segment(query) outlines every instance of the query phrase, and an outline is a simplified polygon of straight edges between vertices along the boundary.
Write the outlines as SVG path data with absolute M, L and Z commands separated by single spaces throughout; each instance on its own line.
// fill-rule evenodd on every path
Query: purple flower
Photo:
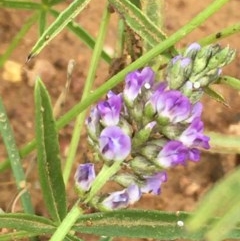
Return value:
M 181 93 L 180 91 L 174 90 L 168 90 L 166 91 L 158 90 L 157 89 L 150 99 L 150 102 L 153 107 L 157 112 L 159 114 L 160 118 L 167 118 L 169 122 L 170 122 L 174 124 L 182 121 L 188 118 L 191 112 L 191 104 L 188 98 Z
M 140 188 L 137 185 L 133 184 L 128 187 L 128 188 L 121 191 L 114 192 L 109 195 L 101 204 L 101 207 L 105 209 L 103 210 L 111 210 L 122 209 L 128 207 L 128 206 L 133 204 L 139 200 L 141 196 Z
M 122 161 L 123 160 L 128 156 L 131 150 L 131 140 L 129 136 L 123 132 L 123 131 L 120 127 L 114 126 L 110 126 L 112 127 L 106 127 L 101 133 L 99 139 L 100 151 L 105 159 L 108 160 Z
M 200 118 L 202 113 L 203 107 L 201 103 L 199 102 L 198 102 L 193 105 L 192 106 L 190 117 L 186 120 L 187 123 L 191 123 L 195 118 Z
M 141 192 L 144 193 L 148 193 L 150 192 L 156 195 L 159 195 L 161 191 L 161 185 L 162 183 L 167 181 L 167 176 L 166 172 L 159 172 L 151 176 L 144 176 L 145 180 L 145 184 L 141 187 Z
M 144 87 L 150 88 L 153 84 L 155 76 L 155 74 L 151 68 L 150 67 L 146 67 L 141 70 L 137 70 L 128 74 L 126 77 L 125 82 L 125 87 L 123 92 L 126 99 L 132 102 L 132 100 L 133 102 L 136 98 L 141 92 L 142 87 L 146 86 Z
M 91 109 L 89 117 L 86 119 L 86 123 L 87 127 L 89 133 L 92 138 L 96 137 L 99 133 L 100 129 L 100 115 L 98 110 L 96 107 L 96 106 Z
M 181 135 L 178 139 L 180 141 L 187 147 L 189 148 L 189 159 L 193 160 L 194 161 L 198 161 L 200 156 L 199 157 L 199 152 L 198 148 L 210 149 L 209 141 L 210 139 L 209 137 L 204 135 L 203 132 L 204 125 L 200 118 L 195 118 L 189 126 Z
M 108 99 L 104 101 L 99 102 L 99 103 L 97 106 L 99 113 L 101 117 L 101 121 L 104 126 L 110 126 L 117 125 L 119 121 L 121 109 L 122 109 L 122 99 L 121 95 L 116 95 L 114 92 L 110 91 L 109 91 L 108 95 Z
M 169 141 L 164 145 L 162 149 L 159 153 L 156 160 L 157 164 L 163 167 L 164 168 L 166 168 L 178 165 L 179 164 L 185 164 L 186 158 L 187 158 L 188 150 L 180 141 Z
M 87 191 L 90 189 L 93 182 L 95 178 L 95 172 L 94 165 L 91 163 L 88 163 L 84 164 L 80 164 L 78 167 L 74 177 L 75 179 L 76 184 L 79 190 L 82 191 L 86 192 Z

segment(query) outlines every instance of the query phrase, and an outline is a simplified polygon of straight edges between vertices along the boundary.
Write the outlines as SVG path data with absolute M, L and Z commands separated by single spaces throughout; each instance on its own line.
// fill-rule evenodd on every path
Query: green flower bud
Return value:
M 130 161 L 131 170 L 132 169 L 136 174 L 141 175 L 151 175 L 157 171 L 158 170 L 156 166 L 152 163 L 150 162 L 145 158 L 141 156 L 138 156 L 134 158 Z
M 200 51 L 201 47 L 198 43 L 194 43 L 189 46 L 188 47 L 184 53 L 183 55 L 184 57 L 188 57 L 192 59 L 193 60 L 194 60 L 198 52 Z
M 119 184 L 124 187 L 127 187 L 131 185 L 131 184 L 135 184 L 137 181 L 136 177 L 132 174 L 128 173 L 120 173 L 116 175 L 112 178 L 112 179 Z
M 167 68 L 167 81 L 169 84 L 170 89 L 176 89 L 180 88 L 189 77 L 191 73 L 192 69 L 192 62 L 191 58 L 185 57 L 178 55 L 180 56 L 177 56 L 170 61 L 170 63 Z
M 156 122 L 154 121 L 149 123 L 148 123 L 144 128 L 139 131 L 140 132 L 135 133 L 134 137 L 132 141 L 132 145 L 134 149 L 135 148 L 142 145 L 143 144 L 147 142 L 153 129 L 156 124 Z
M 220 46 L 218 45 L 212 45 L 204 47 L 203 47 L 197 54 L 194 60 L 192 71 L 191 77 L 192 76 L 194 76 L 201 72 L 207 67 L 208 63 L 212 56 L 213 56 L 220 50 Z
M 220 68 L 226 65 L 232 61 L 235 56 L 235 50 L 233 50 L 228 47 L 226 47 L 217 53 L 210 59 L 208 65 L 206 66 L 210 69 L 213 69 Z

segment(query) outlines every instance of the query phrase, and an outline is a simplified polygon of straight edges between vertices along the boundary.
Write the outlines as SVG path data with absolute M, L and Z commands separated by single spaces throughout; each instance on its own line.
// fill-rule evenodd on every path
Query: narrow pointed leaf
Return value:
M 166 34 L 157 27 L 147 16 L 143 14 L 139 8 L 138 8 L 128 0 L 109 0 L 109 1 L 116 10 L 125 20 L 128 25 L 143 39 L 152 47 L 156 46 L 158 44 L 167 38 Z M 174 54 L 177 54 L 177 52 L 173 47 L 172 49 Z
M 0 241 L 2 241 L 23 240 L 25 238 L 29 238 L 34 237 L 42 233 L 38 232 L 40 233 L 38 233 L 22 231 L 16 231 L 8 233 L 0 234 Z
M 120 210 L 122 211 L 117 211 L 102 213 L 97 213 L 88 215 L 84 215 L 79 218 L 76 224 L 73 228 L 75 230 L 82 233 L 91 233 L 97 235 L 112 237 L 144 238 L 155 239 L 173 240 L 180 239 L 197 240 L 202 239 L 208 227 L 206 226 L 202 228 L 197 232 L 193 234 L 186 231 L 187 227 L 185 223 L 190 214 L 182 212 L 175 212 L 177 213 L 159 211 L 143 210 Z M 240 238 L 240 228 L 235 228 L 229 235 L 228 233 L 228 238 Z
M 3 213 L 5 214 L 0 214 L 0 228 L 5 228 L 14 229 L 15 231 L 11 233 L 0 235 L 0 241 L 20 239 L 25 237 L 26 238 L 35 236 L 39 236 L 50 235 L 54 233 L 56 229 L 56 227 L 54 223 L 50 220 L 46 218 L 40 216 L 21 213 Z M 81 239 L 72 235 L 73 234 L 69 234 L 66 236 L 66 240 L 75 241 L 81 241 Z
M 30 59 L 34 56 L 38 54 L 57 34 L 61 32 L 67 24 L 79 14 L 86 6 L 90 1 L 91 0 L 74 0 L 65 10 L 61 12 L 61 13 L 55 21 L 50 25 L 39 39 L 32 49 L 28 57 L 28 59 Z
M 21 213 L 3 213 L 5 214 L 0 214 L 0 228 L 4 228 L 15 229 L 19 231 L 33 232 L 34 233 L 40 234 L 53 233 L 56 228 L 53 223 L 52 221 L 43 217 Z
M 205 196 L 200 205 L 193 216 L 188 220 L 188 229 L 193 232 L 200 230 L 204 226 L 210 224 L 209 232 L 205 235 L 211 239 L 208 240 L 218 240 L 229 237 L 229 230 L 235 228 L 236 223 L 240 223 L 240 211 L 239 207 L 240 199 L 240 184 L 239 180 L 240 172 L 239 168 L 216 184 L 214 188 Z M 219 219 L 213 222 L 213 218 L 219 215 Z
M 1 136 L 6 148 L 9 158 L 12 170 L 12 173 L 14 177 L 17 189 L 19 192 L 23 191 L 22 196 L 21 194 L 20 198 L 24 211 L 27 213 L 34 213 L 34 210 L 31 201 L 31 197 L 29 192 L 26 188 L 25 183 L 26 185 L 26 179 L 23 167 L 22 166 L 21 160 L 18 149 L 16 143 L 13 131 L 10 124 L 5 108 L 2 101 L 1 96 L 0 99 L 0 136 Z
M 19 0 L 13 1 L 5 0 L 1 0 L 0 3 L 0 7 L 4 7 L 18 9 L 25 9 L 32 10 L 36 9 L 38 10 L 42 8 L 41 4 L 39 3 L 32 2 L 28 1 L 17 1 Z
M 228 103 L 227 103 L 222 95 L 211 88 L 209 87 L 205 87 L 204 89 L 204 93 L 208 95 L 216 101 L 226 106 L 229 106 Z
M 47 91 L 44 86 L 40 79 L 36 80 L 35 93 L 35 98 L 36 120 L 36 133 L 37 149 L 38 165 L 39 177 L 44 200 L 47 208 L 52 218 L 56 221 L 60 221 L 65 217 L 66 213 L 66 197 L 65 188 L 62 175 L 59 153 L 58 135 L 56 130 L 55 121 L 53 117 L 50 99 L 48 95 Z

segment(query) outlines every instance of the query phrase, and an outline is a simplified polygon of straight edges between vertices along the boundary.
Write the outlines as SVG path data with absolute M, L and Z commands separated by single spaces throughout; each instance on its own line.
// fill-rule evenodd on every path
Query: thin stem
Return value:
M 115 161 L 110 167 L 106 165 L 103 166 L 101 170 L 98 174 L 92 185 L 90 192 L 87 197 L 85 201 L 85 203 L 87 203 L 91 201 L 92 199 L 99 191 L 105 184 L 108 180 L 120 170 L 121 166 L 121 161 Z
M 240 32 L 240 23 L 236 23 L 215 33 L 201 39 L 202 40 L 197 41 L 203 46 L 213 43 L 222 39 L 228 37 L 232 35 Z
M 82 94 L 81 102 L 87 98 L 92 87 L 95 77 L 97 69 L 97 67 L 99 63 L 104 42 L 110 17 L 110 14 L 108 10 L 108 7 L 106 5 L 103 15 L 101 23 L 97 40 L 93 51 L 93 55 L 87 77 L 84 87 L 83 96 Z M 76 121 L 70 146 L 68 155 L 64 169 L 63 174 L 65 185 L 68 182 L 74 161 L 77 150 L 78 144 L 79 146 L 80 137 L 86 114 L 86 109 L 80 114 L 79 114 Z
M 81 214 L 82 216 L 83 211 L 79 206 L 79 202 L 76 202 L 76 203 L 68 213 L 52 236 L 49 241 L 60 241 L 64 240 L 64 237 L 68 234 L 72 227 L 75 223 L 79 217 Z
M 216 12 L 225 4 L 230 0 L 216 0 L 211 4 L 204 10 L 194 18 L 186 25 L 184 26 L 165 40 L 153 48 L 141 57 L 111 78 L 101 86 L 97 90 L 90 94 L 88 96 L 85 100 L 77 104 L 63 116 L 57 122 L 57 126 L 58 130 L 65 126 L 80 113 L 96 101 L 109 90 L 114 87 L 122 81 L 128 72 L 132 71 L 141 67 L 148 63 L 151 59 L 159 55 L 182 39 L 188 34 L 202 24 L 205 20 L 211 16 Z M 34 140 L 25 147 L 21 152 L 24 157 L 33 150 L 35 146 L 35 140 Z M 6 167 L 7 160 L 0 165 L 0 169 L 2 171 L 1 166 Z
M 236 78 L 229 76 L 222 76 L 221 78 L 220 76 L 219 83 L 228 85 L 235 89 L 239 91 L 240 89 L 240 80 Z
M 27 184 L 24 172 L 22 167 L 21 162 L 20 156 L 16 145 L 12 129 L 10 123 L 8 119 L 7 114 L 3 105 L 1 98 L 0 99 L 0 132 L 2 135 L 2 137 L 6 147 L 10 162 L 14 178 L 15 178 L 17 188 L 20 193 L 22 190 L 22 194 L 20 197 L 24 212 L 32 214 L 34 213 L 34 210 L 31 201 L 31 197 L 27 189 L 26 184 Z

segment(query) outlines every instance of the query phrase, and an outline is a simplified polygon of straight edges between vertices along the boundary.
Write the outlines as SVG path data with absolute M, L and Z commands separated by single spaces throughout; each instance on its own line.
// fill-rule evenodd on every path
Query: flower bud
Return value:
M 96 107 L 92 107 L 94 108 L 91 108 L 89 117 L 87 118 L 85 123 L 86 123 L 87 128 L 89 137 L 94 140 L 97 140 L 100 134 L 101 129 L 100 122 L 100 115 L 98 109 Z
M 193 43 L 189 45 L 185 51 L 183 56 L 186 57 L 188 57 L 194 60 L 198 52 L 200 51 L 201 47 L 198 43 Z
M 84 164 L 80 164 L 77 169 L 74 177 L 75 179 L 75 181 L 76 187 L 80 195 L 86 192 L 90 189 L 95 178 L 95 172 L 94 165 L 91 163 L 88 163 Z
M 131 184 L 135 184 L 137 183 L 137 179 L 133 174 L 127 173 L 120 173 L 116 175 L 113 178 L 113 180 L 119 184 L 124 187 L 127 187 L 131 185 Z
M 191 58 L 180 56 L 175 56 L 177 57 L 173 58 L 167 68 L 167 81 L 169 84 L 170 89 L 177 89 L 181 87 L 189 77 L 191 73 L 192 69 L 192 62 Z
M 217 69 L 222 67 L 226 65 L 232 61 L 235 56 L 235 50 L 233 50 L 228 47 L 222 49 L 217 53 L 209 60 L 208 67 L 210 69 Z
M 134 173 L 138 174 L 139 175 L 151 175 L 156 172 L 157 167 L 151 162 L 147 160 L 148 159 L 142 156 L 137 156 L 131 160 L 130 161 L 130 166 Z
M 197 53 L 197 54 L 194 60 L 194 62 L 192 70 L 191 76 L 194 76 L 201 72 L 207 67 L 208 63 L 212 56 L 213 56 L 220 50 L 220 46 L 218 45 L 212 45 L 204 47 Z
M 151 133 L 153 129 L 156 124 L 156 121 L 154 121 L 147 124 L 147 125 L 136 133 L 135 134 L 133 138 L 132 143 L 133 147 L 135 148 L 142 145 L 142 144 L 146 143 L 149 138 Z

